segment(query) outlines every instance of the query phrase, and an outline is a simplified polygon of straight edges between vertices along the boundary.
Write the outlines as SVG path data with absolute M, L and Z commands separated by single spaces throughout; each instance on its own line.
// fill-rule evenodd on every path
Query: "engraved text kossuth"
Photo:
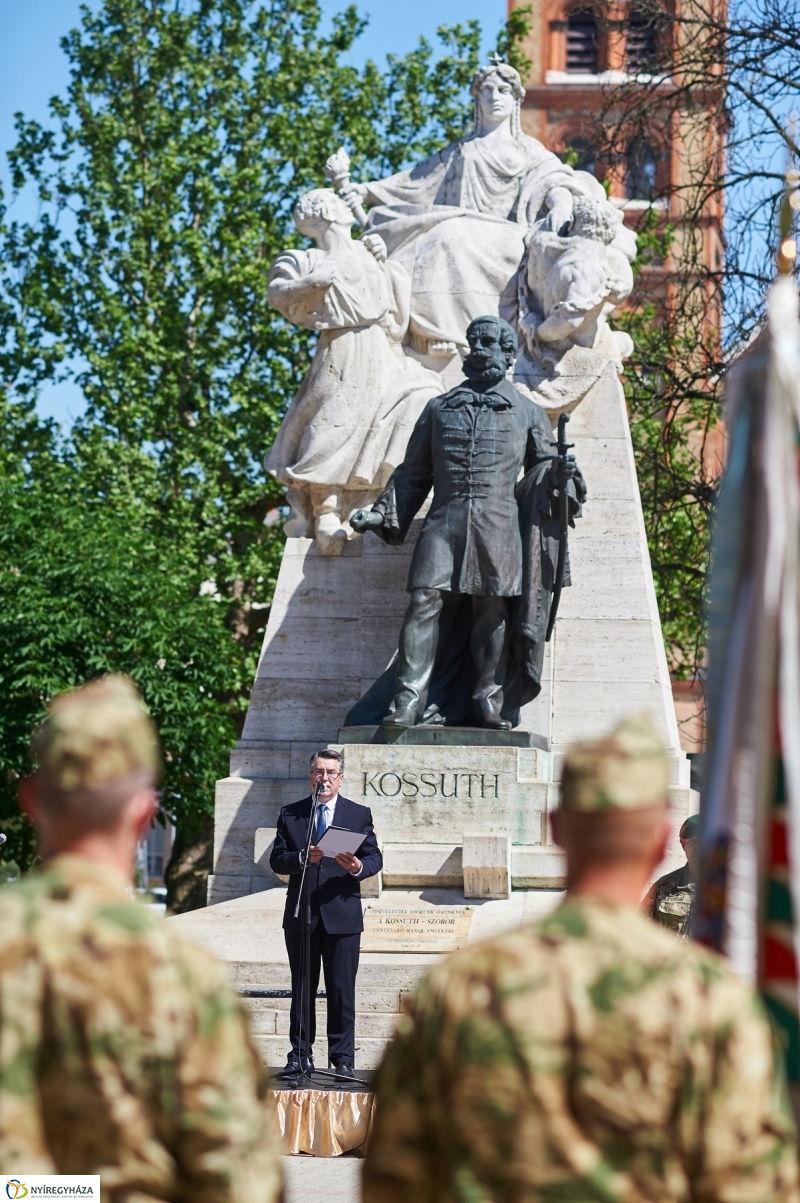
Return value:
M 362 797 L 375 797 L 432 798 L 438 796 L 442 798 L 453 798 L 498 799 L 499 774 L 464 770 L 441 772 L 400 772 L 378 770 L 373 772 L 363 771 Z

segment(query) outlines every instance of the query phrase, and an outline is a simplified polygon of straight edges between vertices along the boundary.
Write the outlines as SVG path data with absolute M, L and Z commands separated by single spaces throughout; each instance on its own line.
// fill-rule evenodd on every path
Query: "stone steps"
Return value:
M 175 917 L 166 921 L 224 960 L 236 989 L 289 991 L 291 978 L 281 926 L 286 894 L 282 886 Z M 369 1069 L 376 1067 L 402 1013 L 406 999 L 425 973 L 441 958 L 434 952 L 379 952 L 362 949 L 356 985 L 356 1068 Z M 459 890 L 385 890 L 381 898 L 369 902 L 370 907 L 419 910 L 472 905 L 473 911 L 469 940 L 474 941 L 533 920 L 548 912 L 559 901 L 557 890 L 515 891 L 508 900 L 470 902 Z M 288 1052 L 289 997 L 242 997 L 252 1017 L 254 1036 L 265 1063 L 274 1067 L 284 1065 Z M 318 998 L 316 1008 L 319 1037 L 315 1043 L 315 1061 L 321 1067 L 327 1066 L 326 1000 Z
M 391 989 L 363 989 L 357 986 L 356 993 L 356 1008 L 359 1013 L 370 1014 L 398 1014 L 402 1011 L 405 999 L 410 995 L 410 991 Z M 243 998 L 255 1024 L 261 1013 L 270 1010 L 275 1011 L 288 1012 L 290 1008 L 290 998 Z M 317 998 L 317 1011 L 328 1006 L 325 998 Z M 324 983 L 320 982 L 320 990 L 324 990 Z
M 376 1069 L 380 1063 L 387 1043 L 385 1039 L 367 1039 L 359 1036 L 359 1026 L 357 1022 L 356 1027 L 355 1056 L 355 1071 Z M 285 1064 L 290 1048 L 287 1036 L 264 1036 L 254 1035 L 255 1043 L 265 1065 L 278 1068 Z M 317 1068 L 327 1068 L 328 1062 L 327 1040 L 322 1034 L 314 1043 L 314 1061 Z
M 380 964 L 361 963 L 356 991 L 355 1058 L 357 1068 L 366 1069 L 376 1068 L 400 1017 L 405 1000 L 428 965 Z M 284 1064 L 289 1051 L 289 1026 L 290 998 L 253 998 L 244 996 L 243 1001 L 249 1013 L 255 1042 L 266 1065 L 276 1067 Z M 278 963 L 239 963 L 232 967 L 239 987 L 284 989 L 289 986 L 288 967 Z M 317 1037 L 314 1048 L 315 1062 L 321 1068 L 327 1067 L 327 1041 L 325 1037 L 327 1009 L 327 1001 L 319 997 L 316 1001 Z
M 412 990 L 426 970 L 440 958 L 431 954 L 410 955 L 402 957 L 388 955 L 383 957 L 362 953 L 357 982 L 357 1008 L 359 996 L 366 1001 L 385 994 L 387 998 L 391 995 Z M 290 969 L 286 961 L 254 961 L 226 960 L 229 972 L 236 986 L 241 988 L 270 989 L 289 989 L 291 985 Z M 268 999 L 269 1004 L 277 1006 L 281 1000 Z M 364 1010 L 380 1008 L 365 1005 Z M 320 989 L 324 988 L 321 981 Z
M 388 1013 L 356 1012 L 356 1031 L 360 1037 L 386 1041 L 392 1036 L 399 1016 L 397 1012 Z M 254 1034 L 260 1037 L 277 1035 L 287 1037 L 289 1033 L 289 1011 L 275 1008 L 265 1008 L 256 1010 L 249 1008 Z M 317 1000 L 316 1008 L 317 1024 L 320 1031 L 324 1031 L 327 1011 L 324 1000 Z

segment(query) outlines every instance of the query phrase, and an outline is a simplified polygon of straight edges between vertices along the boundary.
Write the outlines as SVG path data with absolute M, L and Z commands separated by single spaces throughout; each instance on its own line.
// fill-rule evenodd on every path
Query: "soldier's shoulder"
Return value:
M 653 893 L 659 895 L 668 892 L 683 885 L 684 870 L 682 866 L 657 878 L 650 888 Z
M 614 994 L 616 979 L 624 980 L 627 997 L 640 991 L 661 991 L 686 1002 L 717 996 L 723 1011 L 736 1010 L 744 997 L 753 993 L 729 971 L 723 959 L 710 951 L 678 939 L 672 932 L 661 928 L 635 907 L 606 905 L 593 900 L 566 900 L 550 916 L 466 947 L 432 969 L 423 992 L 423 1003 L 442 1003 L 448 1010 L 473 1011 L 476 982 L 502 993 L 549 989 L 556 982 L 577 975 L 585 984 L 594 979 Z
M 16 882 L 0 886 L 0 946 L 12 939 L 16 939 L 29 928 L 48 901 L 49 891 L 40 874 L 26 877 Z
M 175 962 L 180 964 L 184 974 L 201 983 L 205 992 L 209 990 L 215 991 L 221 988 L 232 995 L 234 994 L 227 967 L 221 960 L 182 930 L 180 923 L 181 915 L 158 919 L 158 938 L 166 952 Z
M 159 959 L 177 964 L 187 963 L 196 967 L 199 973 L 214 972 L 217 963 L 211 955 L 170 924 L 158 911 L 135 896 L 122 892 L 106 891 L 72 880 L 58 871 L 45 869 L 28 875 L 22 881 L 0 888 L 0 950 L 27 938 L 34 944 L 45 946 L 60 956 L 68 955 L 70 943 L 80 943 L 90 931 L 104 947 L 125 944 L 148 945 Z

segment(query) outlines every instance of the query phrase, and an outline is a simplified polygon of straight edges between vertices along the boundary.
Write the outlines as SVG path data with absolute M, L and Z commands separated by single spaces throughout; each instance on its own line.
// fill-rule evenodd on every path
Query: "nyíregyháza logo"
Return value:
M 16 1179 L 9 1179 L 6 1183 L 6 1193 L 9 1200 L 23 1200 L 29 1193 L 28 1188 L 24 1183 Z

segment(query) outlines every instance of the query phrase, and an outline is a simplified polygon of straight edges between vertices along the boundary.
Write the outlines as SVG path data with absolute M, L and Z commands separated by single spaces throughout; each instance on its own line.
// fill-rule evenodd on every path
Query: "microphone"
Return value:
M 4 833 L 0 833 L 0 847 L 6 843 L 7 841 L 7 837 Z

